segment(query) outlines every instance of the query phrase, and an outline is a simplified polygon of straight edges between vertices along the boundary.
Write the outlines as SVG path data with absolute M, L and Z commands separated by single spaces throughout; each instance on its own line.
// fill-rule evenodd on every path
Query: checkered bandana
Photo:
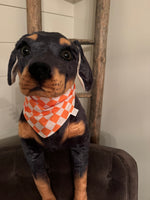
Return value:
M 78 112 L 78 110 L 74 107 L 75 103 L 75 85 L 73 85 L 71 89 L 70 89 L 64 94 L 58 97 L 53 98 L 49 98 L 33 96 L 29 96 L 25 97 L 24 108 L 24 115 L 27 121 L 30 125 L 40 136 L 44 138 L 48 137 L 52 135 L 63 125 L 70 115 L 72 115 L 76 116 Z

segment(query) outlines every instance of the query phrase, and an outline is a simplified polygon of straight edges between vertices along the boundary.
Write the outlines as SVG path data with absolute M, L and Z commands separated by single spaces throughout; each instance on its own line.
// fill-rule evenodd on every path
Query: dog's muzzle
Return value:
M 33 63 L 29 65 L 29 70 L 28 68 L 30 75 L 31 73 L 31 75 L 36 81 L 41 82 L 46 80 L 50 78 L 51 78 L 52 75 L 50 66 L 47 64 L 43 62 L 36 62 L 34 63 Z

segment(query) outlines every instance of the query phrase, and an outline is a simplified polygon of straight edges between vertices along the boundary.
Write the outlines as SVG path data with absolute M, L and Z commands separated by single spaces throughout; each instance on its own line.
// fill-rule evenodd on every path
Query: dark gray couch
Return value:
M 90 148 L 89 159 L 88 182 L 88 200 L 138 200 L 138 191 L 137 187 L 138 183 L 137 166 L 135 160 L 127 153 L 121 150 L 102 146 L 95 145 L 91 144 Z M 0 141 L 0 199 L 5 200 L 40 200 L 40 197 L 36 188 L 33 181 L 30 171 L 23 154 L 18 137 L 14 137 L 7 139 Z M 65 150 L 60 152 L 50 153 L 50 152 L 46 154 L 49 176 L 51 177 L 52 187 L 55 194 L 56 194 L 57 200 L 73 200 L 73 182 L 70 163 L 70 157 L 68 151 Z

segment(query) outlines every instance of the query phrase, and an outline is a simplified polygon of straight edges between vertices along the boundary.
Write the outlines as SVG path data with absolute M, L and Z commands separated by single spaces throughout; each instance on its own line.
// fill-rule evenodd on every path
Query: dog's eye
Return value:
M 63 59 L 69 61 L 73 59 L 72 53 L 68 50 L 62 50 L 60 54 Z
M 24 45 L 21 49 L 21 54 L 24 56 L 26 56 L 30 54 L 30 47 L 26 45 Z

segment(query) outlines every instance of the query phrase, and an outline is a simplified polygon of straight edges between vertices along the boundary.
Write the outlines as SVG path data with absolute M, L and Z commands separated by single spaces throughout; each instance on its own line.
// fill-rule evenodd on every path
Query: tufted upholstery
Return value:
M 89 160 L 88 183 L 88 200 L 138 200 L 137 193 L 137 167 L 136 163 L 132 157 L 127 153 L 121 150 L 95 145 L 90 146 Z M 0 141 L 0 199 L 7 200 L 40 200 L 40 197 L 34 184 L 31 175 L 29 168 L 25 160 L 19 141 L 17 137 L 12 137 L 12 138 L 5 140 Z M 57 198 L 57 200 L 72 200 L 73 192 L 73 182 L 70 163 L 70 157 L 68 151 L 64 150 L 64 151 L 52 153 L 48 152 L 46 154 L 48 170 L 52 183 L 52 187 Z

